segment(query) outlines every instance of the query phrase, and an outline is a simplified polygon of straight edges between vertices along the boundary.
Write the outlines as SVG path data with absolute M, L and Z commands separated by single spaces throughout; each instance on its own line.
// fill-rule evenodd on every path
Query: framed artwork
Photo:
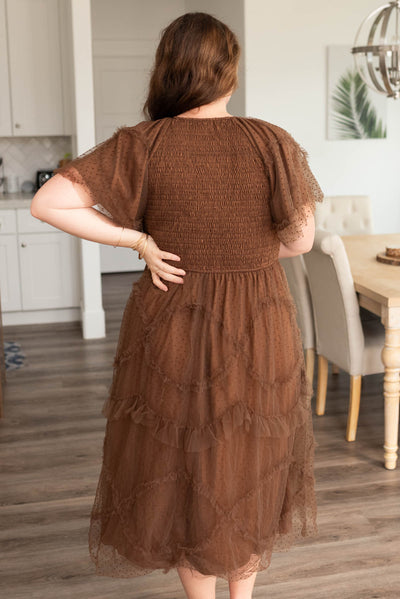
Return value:
M 350 45 L 329 45 L 327 49 L 327 75 L 327 138 L 331 140 L 337 140 L 387 138 L 387 97 L 377 93 L 367 86 L 356 69 Z

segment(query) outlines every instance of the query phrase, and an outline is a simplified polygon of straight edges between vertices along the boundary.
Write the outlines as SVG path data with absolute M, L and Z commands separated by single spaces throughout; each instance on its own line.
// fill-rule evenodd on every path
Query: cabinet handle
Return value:
M 27 247 L 27 244 L 23 243 L 21 243 L 21 247 Z
M 19 123 L 15 123 L 15 128 L 21 128 L 21 124 Z

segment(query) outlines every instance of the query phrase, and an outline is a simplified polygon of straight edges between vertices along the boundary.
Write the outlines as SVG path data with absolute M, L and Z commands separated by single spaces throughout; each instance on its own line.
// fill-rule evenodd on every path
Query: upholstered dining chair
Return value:
M 367 195 L 337 195 L 333 196 L 324 196 L 324 202 L 316 204 L 315 217 L 315 221 L 316 229 L 321 229 L 336 233 L 341 236 L 350 235 L 369 234 L 373 234 L 373 223 L 371 198 Z M 381 320 L 378 316 L 361 307 L 360 314 L 362 320 Z M 338 365 L 332 364 L 332 374 L 338 374 L 339 370 Z
M 313 308 L 316 337 L 316 348 L 318 356 L 318 378 L 316 404 L 316 412 L 319 416 L 325 413 L 328 367 L 328 360 L 338 365 L 341 369 L 350 374 L 350 396 L 346 435 L 346 441 L 354 441 L 356 437 L 360 402 L 362 376 L 384 372 L 384 367 L 381 357 L 385 334 L 383 325 L 377 320 L 361 320 L 359 307 L 346 251 L 342 240 L 339 235 L 317 229 L 312 250 L 303 256 L 307 272 Z
M 289 288 L 296 306 L 296 319 L 301 333 L 303 348 L 305 352 L 306 366 L 306 372 L 309 380 L 313 385 L 315 356 L 315 334 L 311 298 L 305 265 L 302 254 L 288 258 L 281 258 L 280 262 L 285 272 Z
M 323 229 L 342 236 L 345 235 L 373 234 L 372 210 L 370 197 L 366 195 L 338 195 L 336 196 L 325 196 L 323 202 L 316 205 L 315 214 L 315 221 L 316 229 Z

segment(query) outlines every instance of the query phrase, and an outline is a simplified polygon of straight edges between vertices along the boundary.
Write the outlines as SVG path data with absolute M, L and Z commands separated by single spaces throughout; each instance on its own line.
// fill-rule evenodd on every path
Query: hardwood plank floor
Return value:
M 79 323 L 5 327 L 5 340 L 18 341 L 28 358 L 28 365 L 16 371 L 8 371 L 4 403 L 4 417 L 0 422 L 0 594 L 5 599 L 65 599 L 146 598 L 183 599 L 185 595 L 175 569 L 166 575 L 160 571 L 134 579 L 113 579 L 94 575 L 87 548 L 87 537 L 89 517 L 99 473 L 105 422 L 100 412 L 112 377 L 112 363 L 123 309 L 133 283 L 141 273 L 103 274 L 103 288 L 107 339 L 82 341 Z M 299 543 L 287 552 L 273 554 L 271 568 L 258 574 L 253 597 L 273 599 L 400 599 L 400 467 L 390 472 L 383 467 L 383 374 L 364 378 L 356 442 L 348 443 L 345 439 L 349 386 L 349 377 L 342 372 L 336 376 L 329 375 L 326 415 L 313 415 L 315 436 L 318 443 L 315 462 L 317 489 L 319 537 Z M 219 579 L 217 583 L 217 598 L 229 598 L 227 582 Z

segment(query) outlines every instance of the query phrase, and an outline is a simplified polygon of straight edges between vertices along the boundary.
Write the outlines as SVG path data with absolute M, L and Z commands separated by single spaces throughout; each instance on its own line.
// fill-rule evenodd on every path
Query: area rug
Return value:
M 5 363 L 6 371 L 10 370 L 14 370 L 23 367 L 27 363 L 26 356 L 21 349 L 21 345 L 16 342 L 12 341 L 4 341 L 4 347 Z

